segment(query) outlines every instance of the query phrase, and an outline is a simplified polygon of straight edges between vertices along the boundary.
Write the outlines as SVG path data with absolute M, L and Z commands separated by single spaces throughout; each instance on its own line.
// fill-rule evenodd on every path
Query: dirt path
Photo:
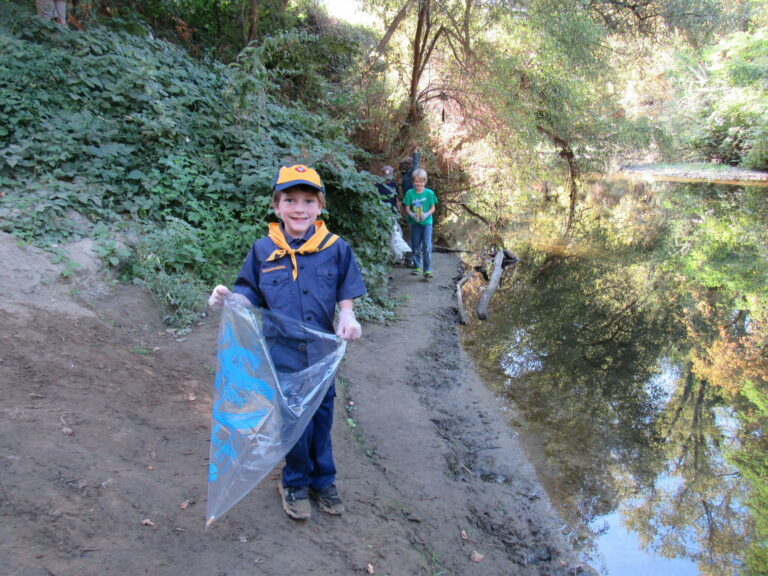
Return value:
M 136 287 L 111 288 L 100 276 L 86 244 L 72 254 L 84 267 L 64 284 L 45 253 L 17 246 L 15 240 L 0 233 L 0 323 L 0 414 L 0 563 L 3 574 L 73 576 L 113 574 L 212 575 L 380 574 L 385 575 L 567 575 L 581 571 L 558 529 L 559 524 L 492 395 L 481 384 L 460 346 L 452 305 L 457 261 L 451 256 L 436 254 L 436 278 L 427 283 L 404 268 L 393 269 L 393 283 L 402 303 L 398 320 L 389 326 L 364 324 L 364 339 L 351 344 L 342 365 L 334 437 L 340 487 L 349 511 L 339 519 L 314 511 L 312 520 L 299 524 L 284 515 L 276 491 L 276 471 L 207 532 L 204 528 L 211 383 L 215 364 L 216 316 L 186 336 L 167 331 L 148 295 Z

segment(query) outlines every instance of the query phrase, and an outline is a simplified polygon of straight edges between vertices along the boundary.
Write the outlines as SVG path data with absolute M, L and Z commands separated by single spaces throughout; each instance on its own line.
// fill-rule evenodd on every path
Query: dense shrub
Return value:
M 251 242 L 266 232 L 273 175 L 279 163 L 302 162 L 316 166 L 327 186 L 329 227 L 349 240 L 355 249 L 368 284 L 379 303 L 386 297 L 385 211 L 379 203 L 371 174 L 357 172 L 354 161 L 362 153 L 347 140 L 348 127 L 327 114 L 284 102 L 274 94 L 280 66 L 273 52 L 270 72 L 261 61 L 266 47 L 285 41 L 269 39 L 244 51 L 233 65 L 196 61 L 178 48 L 150 37 L 95 26 L 84 32 L 66 30 L 35 18 L 28 7 L 0 3 L 0 187 L 8 192 L 0 201 L 0 227 L 28 241 L 49 245 L 92 234 L 99 224 L 116 232 L 133 230 L 141 240 L 127 269 L 140 277 L 170 305 L 170 318 L 188 320 L 188 313 L 176 310 L 204 303 L 204 294 L 213 282 L 229 281 Z M 183 300 L 169 286 L 198 287 Z
M 705 158 L 753 169 L 768 169 L 768 122 L 765 115 L 768 111 L 768 106 L 761 102 L 740 102 L 727 106 L 717 106 L 696 128 L 691 142 L 693 148 L 701 153 Z

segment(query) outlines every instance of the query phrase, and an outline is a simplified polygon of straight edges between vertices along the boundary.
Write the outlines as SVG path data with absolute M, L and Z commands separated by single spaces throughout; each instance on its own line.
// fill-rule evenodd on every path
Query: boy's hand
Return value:
M 225 299 L 232 294 L 230 290 L 225 286 L 218 284 L 213 290 L 208 300 L 209 307 L 217 308 L 223 305 Z
M 342 309 L 339 313 L 339 320 L 336 332 L 337 336 L 345 340 L 350 340 L 359 339 L 362 335 L 362 330 L 360 325 L 356 320 L 354 311 L 350 309 Z

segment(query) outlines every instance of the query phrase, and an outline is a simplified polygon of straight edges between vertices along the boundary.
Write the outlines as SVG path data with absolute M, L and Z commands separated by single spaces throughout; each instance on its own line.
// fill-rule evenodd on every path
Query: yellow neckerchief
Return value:
M 296 280 L 298 275 L 298 269 L 295 254 L 305 254 L 316 253 L 329 247 L 340 237 L 329 232 L 324 222 L 319 220 L 314 223 L 315 229 L 314 233 L 300 248 L 296 249 L 291 248 L 282 229 L 278 223 L 270 223 L 268 236 L 279 248 L 273 252 L 266 260 L 270 262 L 289 255 L 293 266 L 293 279 Z

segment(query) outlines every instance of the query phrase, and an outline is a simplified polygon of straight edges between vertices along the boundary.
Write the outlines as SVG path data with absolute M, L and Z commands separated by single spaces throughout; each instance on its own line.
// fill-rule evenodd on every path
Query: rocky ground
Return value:
M 115 285 L 102 275 L 86 241 L 69 248 L 81 268 L 67 280 L 45 252 L 18 245 L 13 238 L 0 233 L 0 386 L 0 562 L 3 574 L 74 576 L 114 574 L 213 575 L 379 574 L 384 575 L 565 575 L 591 571 L 581 566 L 559 530 L 561 526 L 493 395 L 483 386 L 459 343 L 453 284 L 459 265 L 451 255 L 435 254 L 435 279 L 428 282 L 400 267 L 392 270 L 393 287 L 401 303 L 397 320 L 386 325 L 364 323 L 364 339 L 350 344 L 341 369 L 334 438 L 340 487 L 348 513 L 333 518 L 314 509 L 311 521 L 295 522 L 282 513 L 276 485 L 276 471 L 207 531 L 204 527 L 210 422 L 210 393 L 214 375 L 217 317 L 213 315 L 187 335 L 167 330 L 152 299 L 139 287 Z

